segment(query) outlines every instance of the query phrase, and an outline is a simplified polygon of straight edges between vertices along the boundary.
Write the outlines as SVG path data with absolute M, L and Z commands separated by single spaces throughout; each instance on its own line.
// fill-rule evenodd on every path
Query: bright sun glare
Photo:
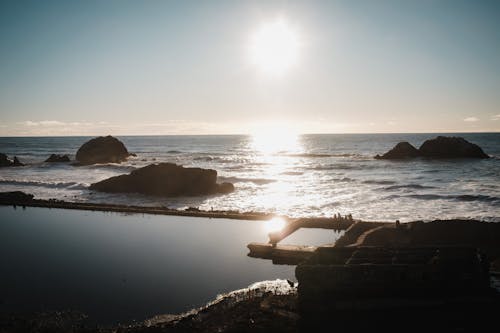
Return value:
M 298 59 L 299 43 L 297 35 L 284 19 L 279 19 L 270 23 L 262 24 L 252 37 L 250 45 L 250 54 L 252 63 L 268 74 L 282 74 L 295 64 Z
M 268 233 L 279 231 L 283 229 L 286 224 L 285 220 L 281 217 L 275 217 L 265 222 L 265 228 Z
M 252 131 L 252 144 L 253 148 L 261 153 L 268 155 L 277 153 L 281 151 L 290 153 L 295 152 L 299 149 L 298 134 L 294 128 L 277 124 L 269 124 L 267 125 L 261 125 Z

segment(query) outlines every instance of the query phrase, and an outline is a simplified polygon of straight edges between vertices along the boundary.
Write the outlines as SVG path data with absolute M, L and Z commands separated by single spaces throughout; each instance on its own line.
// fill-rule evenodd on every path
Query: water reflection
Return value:
M 270 220 L 266 221 L 265 220 L 264 227 L 267 233 L 276 232 L 281 230 L 285 227 L 286 223 L 286 221 L 281 217 L 275 217 Z
M 270 155 L 282 152 L 292 153 L 301 151 L 301 146 L 298 133 L 294 130 L 290 128 L 279 126 L 270 126 L 262 126 L 252 134 L 252 139 L 251 144 L 253 149 L 259 153 L 266 155 Z

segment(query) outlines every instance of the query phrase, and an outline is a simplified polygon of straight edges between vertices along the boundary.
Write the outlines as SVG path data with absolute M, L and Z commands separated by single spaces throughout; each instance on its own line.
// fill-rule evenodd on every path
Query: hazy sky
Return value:
M 0 135 L 192 134 L 247 133 L 260 126 L 290 128 L 304 133 L 383 132 L 500 131 L 500 1 L 401 1 L 124 1 L 15 1 L 0 2 Z M 259 29 L 278 20 L 284 21 L 299 45 L 294 64 L 278 75 L 267 72 L 254 63 L 249 55 L 253 39 Z

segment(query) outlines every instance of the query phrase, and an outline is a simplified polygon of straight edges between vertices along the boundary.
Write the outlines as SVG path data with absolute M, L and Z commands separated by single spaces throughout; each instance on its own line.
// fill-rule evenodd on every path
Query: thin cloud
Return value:
M 493 122 L 494 121 L 500 120 L 500 114 L 496 114 L 498 115 L 494 115 L 492 118 Z
M 464 119 L 463 120 L 463 121 L 468 122 L 475 122 L 479 121 L 479 119 L 475 117 L 468 117 Z
M 67 125 L 67 123 L 55 120 L 51 120 L 35 121 L 27 120 L 29 121 L 25 121 L 18 123 L 18 124 L 30 127 L 43 126 L 63 126 Z

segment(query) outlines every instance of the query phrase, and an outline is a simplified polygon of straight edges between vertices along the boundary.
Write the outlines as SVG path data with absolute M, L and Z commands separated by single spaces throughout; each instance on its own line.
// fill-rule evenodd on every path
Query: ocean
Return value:
M 500 222 L 500 133 L 472 133 L 444 134 L 463 137 L 479 146 L 493 158 L 485 159 L 383 161 L 374 159 L 373 155 L 385 153 L 400 141 L 407 141 L 418 148 L 424 141 L 440 134 L 343 134 L 272 136 L 221 135 L 205 136 L 119 136 L 130 152 L 137 154 L 124 163 L 86 166 L 74 166 L 70 164 L 52 164 L 43 162 L 51 153 L 68 154 L 73 159 L 78 148 L 92 137 L 0 137 L 0 152 L 17 157 L 27 166 L 0 169 L 0 191 L 22 190 L 44 199 L 52 198 L 78 202 L 97 202 L 169 207 L 179 209 L 194 207 L 205 209 L 269 212 L 291 216 L 330 216 L 337 213 L 352 214 L 354 218 L 370 221 L 404 221 L 461 218 Z M 235 190 L 232 194 L 198 197 L 162 198 L 134 194 L 120 195 L 94 192 L 87 189 L 90 184 L 116 175 L 128 173 L 136 168 L 159 162 L 170 162 L 189 167 L 211 168 L 217 170 L 219 182 L 234 182 Z

